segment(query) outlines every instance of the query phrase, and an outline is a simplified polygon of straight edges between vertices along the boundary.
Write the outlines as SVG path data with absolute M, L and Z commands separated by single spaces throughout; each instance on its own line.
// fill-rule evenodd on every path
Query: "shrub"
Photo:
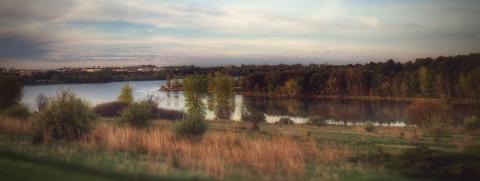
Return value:
M 468 117 L 464 119 L 464 125 L 465 129 L 469 130 L 473 130 L 480 129 L 480 118 L 479 118 L 475 116 L 470 116 L 472 117 Z
M 376 127 L 371 123 L 369 123 L 365 125 L 364 130 L 368 132 L 375 132 L 376 131 Z
M 133 90 L 131 86 L 127 83 L 123 86 L 123 87 L 120 94 L 117 98 L 118 101 L 120 102 L 124 102 L 128 104 L 133 102 Z
M 441 120 L 446 121 L 450 120 L 451 112 L 452 111 L 451 107 L 447 104 L 443 103 L 439 103 L 424 101 L 416 101 L 409 105 L 406 110 L 406 114 L 409 122 L 416 125 L 420 127 L 427 127 L 435 123 L 429 121 L 434 121 Z
M 203 118 L 199 116 L 195 117 L 196 116 L 188 116 L 187 118 L 177 123 L 174 130 L 177 136 L 189 138 L 194 138 L 199 137 L 205 133 L 207 131 L 208 127 Z
M 2 115 L 15 118 L 20 118 L 24 119 L 29 117 L 30 113 L 30 112 L 29 108 L 22 104 L 16 104 L 14 105 L 9 107 L 2 111 Z
M 0 75 L 0 109 L 5 108 L 6 108 L 15 104 L 21 99 L 22 95 L 22 90 L 23 86 L 22 85 L 14 76 L 10 76 Z
M 35 122 L 35 127 L 37 131 L 35 135 L 34 142 L 40 142 L 44 140 L 46 135 L 47 136 L 54 139 L 70 140 L 79 138 L 89 131 L 91 126 L 91 122 L 95 119 L 95 114 L 90 104 L 85 100 L 78 98 L 71 92 L 67 90 L 62 90 L 54 97 L 50 98 L 46 107 L 37 115 Z
M 307 124 L 311 125 L 320 126 L 324 126 L 328 123 L 326 123 L 326 119 L 325 119 L 322 117 L 311 117 L 313 118 L 309 118 L 307 122 Z
M 153 117 L 156 118 L 160 119 L 175 120 L 180 120 L 184 118 L 186 116 L 184 112 L 179 111 L 175 110 L 170 110 L 159 108 L 158 107 L 153 110 Z
M 254 130 L 259 130 L 259 128 L 258 124 L 259 124 L 266 121 L 266 115 L 254 108 L 243 105 L 241 115 L 241 120 L 243 121 L 252 123 L 252 125 L 251 129 Z
M 36 99 L 36 103 L 37 109 L 39 112 L 43 110 L 47 106 L 48 102 L 48 98 L 44 95 L 43 94 L 39 94 Z
M 95 113 L 101 116 L 106 117 L 115 117 L 119 116 L 124 109 L 128 106 L 128 103 L 124 102 L 116 101 L 112 102 L 109 102 L 96 105 L 94 108 Z
M 444 103 L 439 103 L 422 101 L 418 101 L 413 103 L 407 107 L 406 113 L 409 121 L 422 129 L 427 133 L 428 133 L 435 137 L 440 136 L 447 136 L 449 133 L 449 128 L 452 126 L 451 113 L 452 110 L 450 106 Z
M 142 101 L 140 102 L 136 102 L 132 103 L 125 108 L 122 112 L 120 117 L 121 121 L 125 122 L 134 127 L 143 128 L 147 128 L 150 124 L 150 119 L 152 119 L 152 108 L 151 104 L 147 101 Z
M 280 118 L 280 120 L 276 123 L 280 124 L 285 125 L 291 124 L 294 124 L 293 120 L 289 119 L 291 118 L 285 117 L 284 117 Z

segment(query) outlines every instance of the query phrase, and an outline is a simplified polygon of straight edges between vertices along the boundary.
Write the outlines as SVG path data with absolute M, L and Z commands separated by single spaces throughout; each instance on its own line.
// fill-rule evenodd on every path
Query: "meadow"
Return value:
M 208 121 L 210 127 L 208 132 L 200 138 L 194 140 L 179 138 L 172 133 L 173 122 L 169 120 L 154 120 L 152 126 L 147 130 L 141 130 L 121 124 L 118 120 L 109 118 L 100 118 L 96 120 L 91 131 L 80 139 L 72 142 L 64 141 L 48 140 L 40 144 L 32 144 L 32 121 L 28 119 L 2 118 L 0 122 L 1 155 L 0 164 L 4 173 L 10 173 L 8 178 L 27 179 L 47 179 L 57 177 L 70 178 L 72 173 L 79 179 L 83 178 L 104 180 L 113 179 L 154 179 L 200 180 L 204 179 L 237 180 L 353 180 L 408 180 L 468 178 L 479 174 L 478 169 L 479 159 L 478 150 L 480 143 L 476 134 L 465 134 L 462 129 L 453 130 L 452 136 L 435 138 L 425 134 L 415 127 L 376 127 L 372 131 L 363 126 L 335 126 L 285 125 L 265 124 L 261 125 L 261 131 L 251 132 L 249 123 L 228 121 Z M 28 177 L 22 174 L 11 174 L 16 172 L 20 172 L 19 168 L 33 170 Z M 441 165 L 434 165 L 438 158 L 451 158 Z M 435 153 L 438 157 L 430 156 L 425 158 L 421 153 L 426 151 Z M 440 171 L 451 167 L 457 169 L 447 173 Z M 418 164 L 416 168 L 412 163 Z M 408 154 L 411 158 L 405 158 Z

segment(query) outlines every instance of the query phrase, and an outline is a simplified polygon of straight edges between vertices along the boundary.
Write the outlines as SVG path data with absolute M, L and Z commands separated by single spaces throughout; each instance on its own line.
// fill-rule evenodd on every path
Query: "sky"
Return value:
M 392 59 L 399 61 L 415 60 L 415 58 L 445 56 L 480 52 L 480 1 L 476 0 L 279 0 L 183 0 L 170 1 L 148 0 L 0 0 L 0 66 L 7 68 L 20 68 L 39 69 L 65 67 L 108 66 L 122 66 L 144 64 L 151 64 L 160 66 L 179 65 L 192 65 L 202 66 L 252 64 L 301 64 L 316 63 L 339 64 L 362 63 Z

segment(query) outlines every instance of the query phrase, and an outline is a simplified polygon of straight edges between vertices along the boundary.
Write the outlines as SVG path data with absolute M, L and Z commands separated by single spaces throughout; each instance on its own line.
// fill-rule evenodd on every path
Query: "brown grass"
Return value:
M 148 130 L 144 130 L 127 127 L 120 127 L 105 123 L 100 123 L 95 128 L 81 143 L 83 146 L 91 148 L 103 148 L 110 152 L 121 151 L 131 152 L 145 154 L 153 157 L 160 156 L 166 160 L 172 168 L 192 169 L 201 170 L 212 176 L 222 177 L 226 174 L 232 173 L 240 168 L 245 168 L 250 169 L 267 178 L 271 176 L 299 176 L 304 174 L 306 161 L 310 160 L 318 163 L 323 162 L 329 162 L 347 158 L 350 154 L 347 148 L 331 144 L 318 146 L 314 140 L 308 139 L 295 140 L 286 136 L 273 136 L 269 137 L 262 135 L 252 135 L 245 133 L 236 132 L 231 130 L 223 131 L 211 131 L 207 133 L 199 140 L 195 141 L 178 138 L 168 129 L 164 128 L 155 128 Z
M 31 121 L 27 119 L 6 118 L 5 118 L 4 117 L 0 118 L 0 132 L 10 134 L 20 134 L 31 133 L 33 129 L 32 125 L 32 121 Z

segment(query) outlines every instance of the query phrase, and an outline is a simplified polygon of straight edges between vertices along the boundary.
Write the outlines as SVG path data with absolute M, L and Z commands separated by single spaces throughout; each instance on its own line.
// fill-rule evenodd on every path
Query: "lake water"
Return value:
M 268 122 L 272 123 L 277 121 L 283 117 L 288 117 L 296 123 L 303 123 L 312 117 L 321 117 L 331 124 L 342 124 L 349 125 L 371 123 L 378 125 L 399 126 L 405 126 L 405 110 L 409 103 L 405 102 L 378 101 L 356 100 L 329 100 L 320 99 L 316 100 L 306 99 L 284 99 L 260 97 L 244 97 L 241 95 L 234 96 L 234 110 L 230 119 L 240 121 L 241 111 L 241 105 L 246 104 L 264 112 Z M 73 90 L 76 95 L 90 101 L 93 105 L 116 100 L 122 87 L 126 82 L 112 82 L 110 83 L 66 84 L 48 85 L 39 85 L 25 86 L 22 102 L 27 105 L 33 110 L 35 110 L 35 103 L 37 95 L 43 94 L 48 97 L 53 96 L 60 90 L 65 89 Z M 184 111 L 184 99 L 183 92 L 167 92 L 159 91 L 160 86 L 166 83 L 162 80 L 156 81 L 134 81 L 128 82 L 133 88 L 135 100 L 141 100 L 150 94 L 160 97 L 159 107 L 167 109 Z M 456 120 L 463 120 L 463 117 L 478 114 L 478 109 L 468 106 L 457 106 L 454 106 L 454 115 Z M 214 111 L 206 99 L 205 103 L 208 105 L 207 119 L 215 119 Z

